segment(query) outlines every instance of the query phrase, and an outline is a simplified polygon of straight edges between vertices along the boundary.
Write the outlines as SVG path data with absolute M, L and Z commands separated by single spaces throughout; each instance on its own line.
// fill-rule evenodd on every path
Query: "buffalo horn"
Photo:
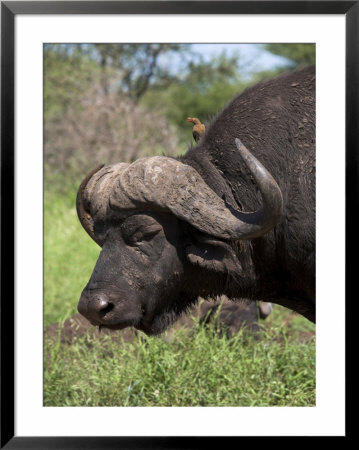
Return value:
M 102 248 L 102 245 L 97 239 L 94 233 L 93 226 L 93 222 L 90 213 L 87 207 L 83 204 L 85 203 L 84 194 L 86 187 L 89 181 L 93 176 L 96 173 L 104 166 L 103 164 L 98 166 L 89 172 L 82 182 L 79 188 L 77 193 L 76 204 L 77 213 L 81 224 L 85 230 L 94 241 Z
M 89 204 L 89 210 L 85 209 L 85 214 L 80 211 L 79 217 L 89 235 L 97 242 L 89 218 L 98 218 L 103 221 L 111 215 L 115 218 L 122 215 L 126 216 L 128 210 L 147 209 L 162 211 L 170 211 L 177 217 L 189 223 L 201 231 L 213 236 L 225 239 L 249 239 L 261 236 L 275 226 L 282 215 L 283 203 L 281 190 L 270 174 L 263 166 L 247 149 L 237 138 L 235 142 L 238 150 L 254 178 L 262 195 L 262 206 L 258 211 L 252 212 L 237 211 L 230 207 L 207 185 L 199 174 L 194 168 L 175 159 L 162 156 L 157 156 L 139 159 L 131 164 L 122 163 L 105 167 L 93 175 L 85 179 L 79 190 L 81 199 L 84 188 L 85 204 Z M 84 201 L 78 203 L 83 206 Z
M 87 186 L 85 194 L 88 198 L 92 217 L 106 218 L 111 214 L 115 216 L 126 215 L 126 211 L 137 209 L 149 209 L 163 211 L 170 211 L 179 218 L 191 224 L 201 231 L 213 236 L 226 239 L 248 239 L 261 236 L 275 226 L 282 214 L 283 203 L 281 191 L 277 184 L 269 173 L 239 140 L 235 140 L 237 147 L 257 183 L 262 196 L 262 207 L 256 212 L 243 212 L 232 209 L 208 186 L 194 168 L 172 158 L 158 156 L 140 159 L 131 164 L 119 164 L 105 167 L 91 178 Z
M 266 233 L 276 225 L 281 217 L 283 212 L 283 199 L 281 191 L 277 183 L 268 171 L 249 151 L 237 137 L 235 143 L 245 163 L 253 176 L 262 195 L 262 207 L 255 212 L 246 213 L 241 211 L 240 216 L 241 223 L 240 227 L 242 234 L 240 239 L 248 239 L 258 237 Z

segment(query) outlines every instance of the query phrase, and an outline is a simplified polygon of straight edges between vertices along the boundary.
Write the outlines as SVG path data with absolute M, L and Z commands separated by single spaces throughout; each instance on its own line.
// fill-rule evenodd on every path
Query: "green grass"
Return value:
M 100 249 L 84 231 L 77 217 L 75 204 L 76 190 L 74 185 L 70 195 L 60 196 L 53 192 L 46 193 L 44 209 L 44 322 L 45 326 L 72 316 L 77 312 L 76 306 L 82 290 L 88 281 L 99 253 Z
M 315 348 L 314 325 L 302 317 L 276 305 L 272 314 L 261 324 L 264 328 L 259 341 L 243 331 L 231 339 L 219 336 L 211 327 L 207 329 L 197 324 L 192 334 L 179 329 L 167 339 L 142 336 L 132 342 L 122 342 L 103 335 L 100 340 L 92 338 L 88 335 L 76 337 L 70 345 L 62 343 L 60 339 L 45 337 L 44 368 L 44 406 L 315 406 Z M 61 321 L 75 314 L 78 299 L 93 269 L 99 250 L 82 229 L 77 219 L 74 203 L 74 194 L 64 197 L 48 193 L 45 197 L 45 278 L 44 325 Z
M 315 344 L 314 337 L 301 343 L 280 328 L 273 327 L 263 333 L 261 339 L 257 340 L 241 331 L 231 340 L 198 325 L 192 335 L 179 329 L 169 341 L 160 338 L 143 336 L 130 343 L 112 340 L 107 336 L 100 339 L 94 339 L 87 336 L 76 339 L 71 345 L 63 345 L 57 339 L 46 340 L 46 361 L 44 399 L 44 406 L 311 406 L 315 405 Z

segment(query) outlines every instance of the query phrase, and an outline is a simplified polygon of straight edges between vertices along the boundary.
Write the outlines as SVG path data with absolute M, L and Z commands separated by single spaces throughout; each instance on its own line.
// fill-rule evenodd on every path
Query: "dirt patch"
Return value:
M 220 332 L 226 333 L 229 337 L 236 333 L 244 326 L 248 328 L 251 332 L 256 333 L 260 330 L 258 323 L 259 311 L 256 302 L 236 301 L 238 302 L 229 301 L 225 296 L 214 301 L 206 301 L 202 300 L 186 314 L 182 315 L 180 319 L 170 328 L 166 334 L 166 339 L 170 339 L 172 334 L 177 330 L 184 327 L 190 331 L 198 321 L 206 324 L 215 321 Z M 71 344 L 75 338 L 87 335 L 96 339 L 100 339 L 105 336 L 110 336 L 113 340 L 118 341 L 130 342 L 137 338 L 139 332 L 132 328 L 127 328 L 123 330 L 112 330 L 104 328 L 100 331 L 98 327 L 94 327 L 91 323 L 80 314 L 76 315 L 68 319 L 61 324 L 57 323 L 47 327 L 44 332 L 45 338 L 53 339 L 60 337 L 62 343 Z

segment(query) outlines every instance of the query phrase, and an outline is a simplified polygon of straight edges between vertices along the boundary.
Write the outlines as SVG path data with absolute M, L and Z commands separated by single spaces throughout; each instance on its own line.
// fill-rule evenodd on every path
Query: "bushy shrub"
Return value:
M 177 148 L 177 140 L 175 131 L 165 118 L 155 112 L 134 104 L 129 98 L 115 94 L 103 95 L 99 90 L 99 86 L 93 86 L 93 92 L 89 92 L 77 102 L 72 103 L 63 114 L 57 114 L 45 120 L 44 126 L 45 158 L 45 178 L 48 183 L 55 179 L 57 175 L 66 179 L 76 179 L 87 173 L 91 168 L 100 163 L 108 164 L 120 162 L 130 162 L 140 157 L 158 154 L 175 155 Z

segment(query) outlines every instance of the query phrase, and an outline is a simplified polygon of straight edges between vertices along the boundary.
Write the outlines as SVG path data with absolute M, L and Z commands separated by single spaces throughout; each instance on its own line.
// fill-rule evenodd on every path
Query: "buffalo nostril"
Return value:
M 98 324 L 98 322 L 105 318 L 106 315 L 115 308 L 115 305 L 109 301 L 106 295 L 102 294 L 95 295 L 83 294 L 79 302 L 78 307 L 78 311 L 92 323 L 94 324 Z
M 111 303 L 103 299 L 99 302 L 99 313 L 102 318 L 114 308 L 114 305 Z

